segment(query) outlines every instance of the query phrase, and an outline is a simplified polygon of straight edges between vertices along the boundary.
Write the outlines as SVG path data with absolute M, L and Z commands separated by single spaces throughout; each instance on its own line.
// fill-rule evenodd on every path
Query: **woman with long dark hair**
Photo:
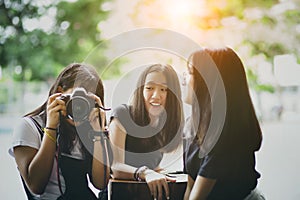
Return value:
M 184 101 L 192 106 L 192 114 L 186 123 L 185 132 L 185 170 L 188 175 L 188 183 L 185 194 L 185 199 L 220 199 L 241 200 L 247 197 L 257 199 L 264 198 L 255 191 L 257 184 L 257 180 L 260 176 L 255 167 L 255 152 L 259 150 L 262 142 L 262 135 L 261 131 L 250 96 L 243 64 L 237 54 L 231 48 L 224 48 L 220 49 L 204 49 L 194 52 L 190 57 L 188 61 L 188 74 L 189 78 L 184 82 L 188 87 L 188 91 Z
M 105 118 L 105 114 L 103 110 L 104 98 L 103 84 L 95 69 L 87 64 L 74 63 L 67 66 L 59 75 L 49 91 L 48 97 L 42 106 L 27 114 L 22 118 L 18 126 L 14 129 L 13 142 L 11 152 L 14 157 L 23 181 L 29 199 L 97 199 L 93 192 L 88 186 L 87 174 L 91 183 L 98 189 L 105 189 L 109 178 L 109 160 L 106 147 L 106 138 L 104 134 Z
M 163 175 L 158 172 L 160 163 L 164 153 L 177 149 L 181 141 L 183 124 L 183 115 L 180 86 L 176 71 L 169 65 L 155 64 L 146 68 L 139 77 L 132 101 L 130 105 L 122 105 L 114 109 L 111 115 L 110 129 L 112 145 L 114 143 L 114 162 L 112 169 L 114 177 L 119 179 L 136 180 L 146 181 L 149 187 L 151 194 L 154 199 L 162 199 L 164 194 L 167 199 L 169 196 L 169 192 L 167 180 L 172 180 Z

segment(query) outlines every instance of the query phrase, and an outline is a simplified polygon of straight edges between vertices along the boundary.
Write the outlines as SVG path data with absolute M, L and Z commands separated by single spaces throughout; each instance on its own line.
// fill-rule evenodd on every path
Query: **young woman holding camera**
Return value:
M 88 186 L 88 181 L 87 174 L 95 188 L 102 189 L 106 188 L 110 173 L 108 150 L 108 145 L 104 129 L 105 125 L 105 115 L 103 107 L 104 93 L 103 84 L 95 69 L 85 64 L 74 63 L 69 65 L 61 72 L 49 92 L 48 100 L 41 106 L 24 116 L 14 131 L 13 138 L 13 144 L 10 150 L 15 159 L 25 187 L 28 199 L 97 199 L 93 192 Z M 86 110 L 86 116 L 78 116 L 75 112 L 84 110 Z

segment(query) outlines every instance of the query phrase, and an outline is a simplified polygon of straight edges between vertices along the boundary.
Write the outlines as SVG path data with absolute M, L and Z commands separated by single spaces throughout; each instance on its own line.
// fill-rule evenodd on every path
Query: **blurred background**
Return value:
M 155 0 L 116 0 L 112 1 L 96 0 L 0 0 L 0 156 L 2 163 L 0 173 L 0 194 L 2 199 L 26 199 L 13 158 L 8 155 L 7 151 L 10 146 L 11 138 L 15 121 L 23 115 L 41 104 L 46 100 L 49 88 L 60 71 L 69 63 L 85 61 L 91 51 L 98 58 L 92 62 L 104 81 L 106 89 L 106 104 L 111 105 L 111 94 L 116 84 L 129 71 L 134 69 L 134 64 L 143 61 L 152 62 L 154 57 L 173 65 L 179 73 L 185 68 L 185 61 L 175 56 L 164 55 L 160 52 L 142 52 L 143 56 L 124 56 L 111 62 L 107 45 L 99 45 L 124 32 L 145 27 L 171 30 L 193 40 L 201 47 L 211 47 L 230 46 L 239 54 L 244 64 L 254 105 L 263 130 L 264 138 L 262 148 L 257 154 L 257 168 L 262 174 L 258 187 L 265 195 L 267 199 L 274 200 L 288 199 L 293 200 L 300 199 L 299 184 L 300 186 L 300 162 L 298 146 L 300 139 L 300 29 L 300 0 Z M 184 48 L 190 48 L 184 43 L 176 42 Z M 128 99 L 121 100 L 126 103 Z M 108 65 L 110 70 L 105 70 Z M 129 78 L 129 83 L 134 84 Z M 151 57 L 145 58 L 145 54 Z

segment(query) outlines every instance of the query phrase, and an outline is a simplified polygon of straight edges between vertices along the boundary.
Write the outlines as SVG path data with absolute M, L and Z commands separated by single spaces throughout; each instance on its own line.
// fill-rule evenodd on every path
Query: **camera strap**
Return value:
M 102 147 L 102 153 L 104 165 L 104 184 L 106 184 L 107 180 L 106 181 L 107 172 L 107 168 L 106 170 L 107 164 L 106 166 L 107 160 L 106 161 L 107 156 L 106 158 L 107 152 L 106 147 L 104 143 L 105 143 L 103 135 L 101 131 L 98 133 L 100 133 L 101 141 L 100 140 Z M 99 108 L 98 107 L 98 112 L 99 124 L 101 128 L 102 126 L 102 121 L 100 113 L 101 112 Z
M 103 130 L 105 131 L 100 131 L 98 132 L 94 131 L 95 136 L 100 136 L 101 138 L 101 144 L 103 148 L 102 149 L 103 160 L 105 168 L 104 169 L 104 183 L 105 185 L 107 181 L 106 176 L 107 178 L 107 169 L 108 165 L 110 168 L 111 159 L 110 161 L 110 156 L 111 152 L 109 151 L 111 147 L 109 143 L 109 134 L 108 130 Z M 98 108 L 99 110 L 98 114 L 99 122 L 100 127 L 102 127 L 102 121 L 100 113 L 100 108 Z M 106 125 L 105 123 L 104 125 Z

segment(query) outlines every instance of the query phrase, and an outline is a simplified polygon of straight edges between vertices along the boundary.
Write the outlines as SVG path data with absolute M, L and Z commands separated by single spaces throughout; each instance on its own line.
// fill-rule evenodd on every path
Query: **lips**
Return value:
M 153 106 L 161 106 L 161 104 L 160 103 L 156 103 L 152 102 L 153 103 L 149 103 Z

